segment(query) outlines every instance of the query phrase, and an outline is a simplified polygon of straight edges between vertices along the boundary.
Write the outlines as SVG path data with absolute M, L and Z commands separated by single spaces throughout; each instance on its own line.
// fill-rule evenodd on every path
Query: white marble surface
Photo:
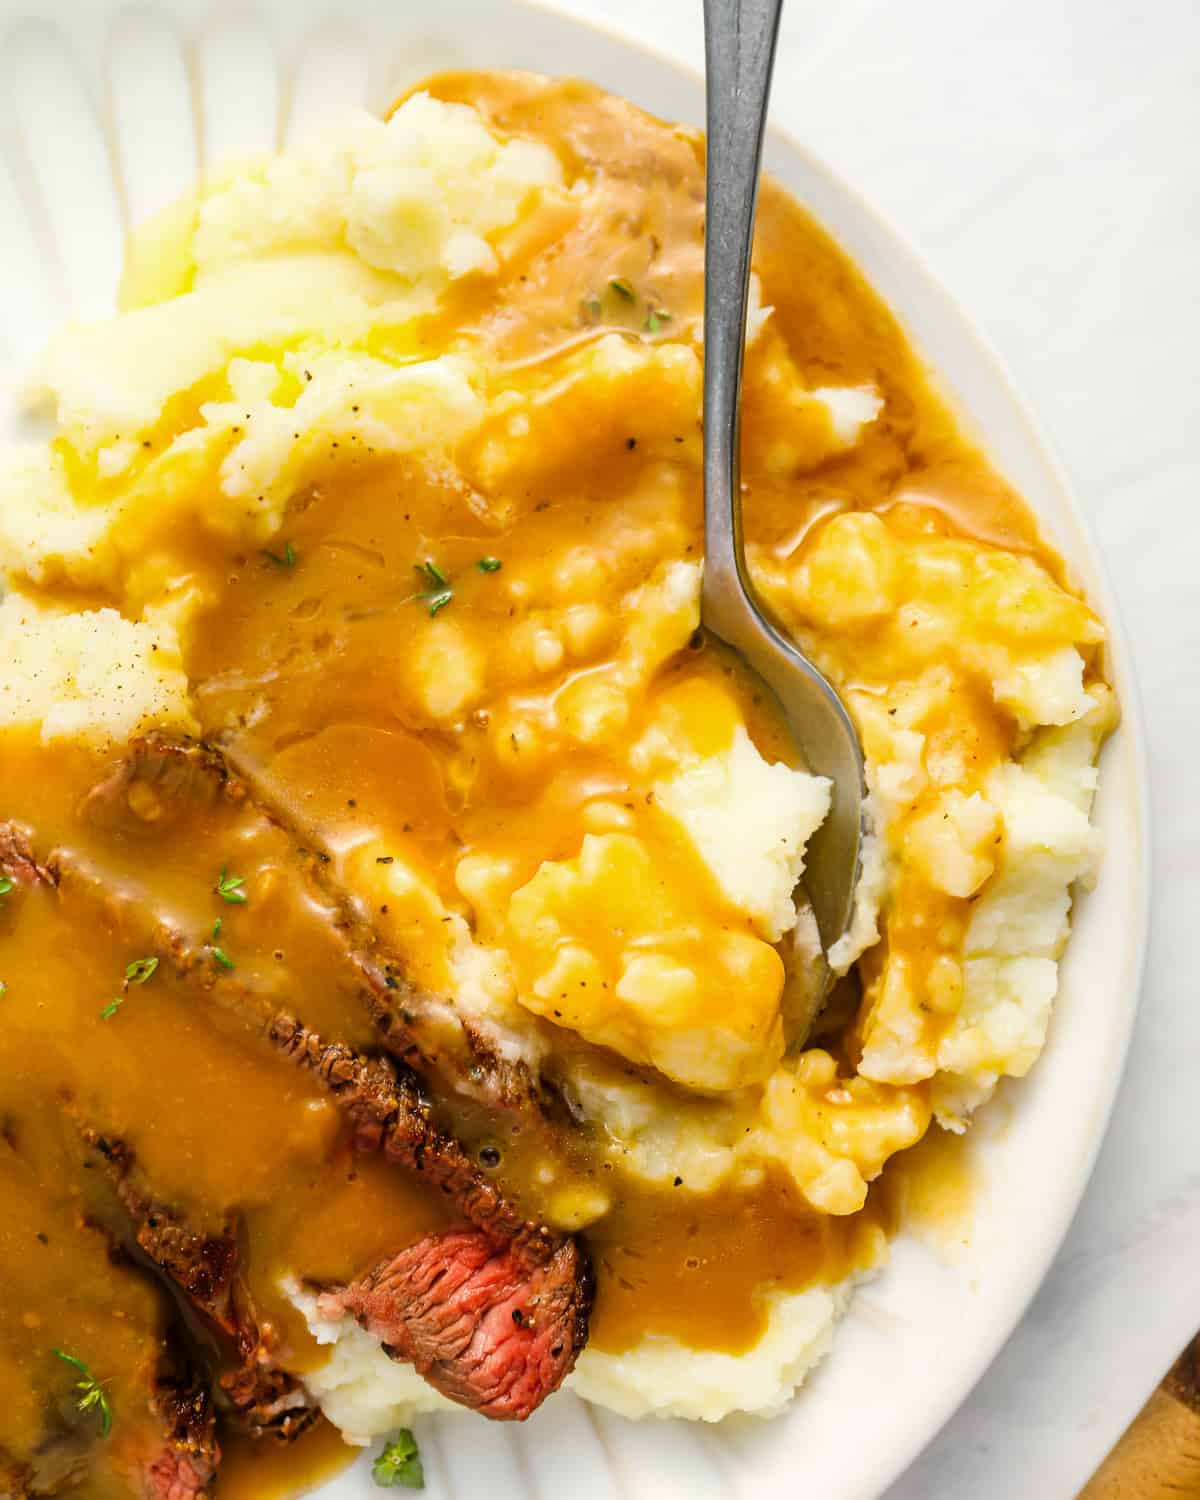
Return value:
M 894 221 L 991 338 L 1056 440 L 1107 557 L 1138 664 L 1150 740 L 1156 884 L 1154 927 L 1139 1025 L 1112 1127 L 1080 1214 L 1042 1291 L 1001 1357 L 937 1439 L 885 1500 L 1070 1500 L 1200 1322 L 1200 1121 L 1193 1079 L 1200 1079 L 1200 1015 L 1188 938 L 1200 907 L 1200 788 L 1193 770 L 1200 729 L 1200 455 L 1200 3 L 1183 0 L 788 0 L 779 63 L 775 116 Z M 700 0 L 555 0 L 560 9 L 611 25 L 700 66 Z

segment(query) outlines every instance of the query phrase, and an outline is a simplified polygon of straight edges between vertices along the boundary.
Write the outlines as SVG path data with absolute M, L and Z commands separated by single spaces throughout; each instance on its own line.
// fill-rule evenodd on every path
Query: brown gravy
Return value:
M 323 1419 L 285 1448 L 260 1443 L 241 1435 L 233 1435 L 224 1443 L 220 1477 L 221 1500 L 286 1500 L 332 1479 L 349 1465 L 363 1450 L 344 1443 L 336 1429 Z
M 671 1337 L 691 1347 L 739 1353 L 753 1347 L 766 1329 L 768 1295 L 840 1278 L 849 1272 L 868 1269 L 878 1257 L 885 1224 L 876 1208 L 842 1219 L 807 1211 L 793 1188 L 770 1180 L 757 1189 L 698 1197 L 681 1188 L 664 1201 L 662 1194 L 627 1190 L 588 1237 L 605 1294 L 598 1299 L 590 1336 L 595 1346 L 614 1353 L 631 1349 L 647 1331 Z M 646 1235 L 646 1222 L 654 1223 L 654 1235 Z
M 212 1012 L 162 973 L 128 992 L 114 1017 L 101 1019 L 134 952 L 99 912 L 70 912 L 39 889 L 0 897 L 0 1122 L 13 1145 L 0 1145 L 0 1452 L 23 1454 L 70 1389 L 48 1350 L 76 1348 L 108 1382 L 118 1433 L 165 1312 L 151 1286 L 129 1272 L 116 1280 L 80 1216 L 112 1217 L 102 1184 L 89 1181 L 59 1102 L 66 1094 L 96 1127 L 130 1138 L 160 1190 L 202 1221 L 236 1211 L 243 1222 L 251 1287 L 284 1355 L 301 1368 L 314 1350 L 276 1282 L 298 1263 L 314 1278 L 345 1279 L 447 1220 L 445 1208 L 396 1171 L 350 1158 L 338 1118 L 317 1088 L 266 1052 L 239 1018 Z M 439 883 L 451 883 L 457 857 L 503 832 L 515 860 L 533 860 L 514 814 L 551 809 L 564 858 L 579 846 L 587 778 L 601 773 L 577 750 L 548 782 L 491 759 L 482 737 L 455 745 L 396 685 L 397 639 L 426 626 L 411 606 L 413 557 L 433 554 L 459 584 L 455 612 L 501 625 L 505 606 L 473 564 L 486 551 L 511 568 L 594 534 L 643 472 L 636 432 L 598 430 L 582 475 L 565 446 L 550 507 L 513 477 L 508 524 L 482 517 L 466 493 L 369 454 L 331 466 L 328 479 L 297 498 L 287 533 L 301 564 L 282 570 L 260 555 L 225 555 L 197 536 L 193 564 L 218 595 L 187 661 L 206 732 L 220 732 L 339 851 L 370 841 L 414 851 Z M 770 420 L 752 382 L 745 407 L 748 536 L 763 547 L 790 553 L 839 510 L 921 505 L 942 530 L 1030 552 L 1057 571 L 1030 515 L 947 414 L 893 319 L 842 252 L 779 187 L 767 183 L 760 204 L 756 267 L 777 325 L 804 375 L 837 384 L 872 381 L 888 401 L 857 448 L 797 477 L 771 477 L 753 460 Z M 569 166 L 601 174 L 612 213 L 598 223 L 536 225 L 508 280 L 473 307 L 469 291 L 447 310 L 446 323 L 488 341 L 511 376 L 536 381 L 551 358 L 611 330 L 635 332 L 619 298 L 579 311 L 613 277 L 680 320 L 698 310 L 702 261 L 702 144 L 580 84 L 472 73 L 433 80 L 436 96 L 472 102 L 500 129 L 548 140 Z M 625 1350 L 650 1332 L 702 1349 L 746 1350 L 764 1328 L 764 1293 L 836 1278 L 870 1264 L 894 1218 L 875 1193 L 865 1212 L 845 1221 L 815 1215 L 778 1183 L 710 1199 L 616 1183 L 612 1211 L 587 1233 L 600 1280 L 592 1336 L 599 1348 Z M 239 967 L 303 993 L 305 1019 L 357 1043 L 370 1041 L 369 1027 L 339 988 L 327 959 L 287 917 L 295 896 L 274 848 L 222 848 L 220 828 L 200 828 L 151 870 L 130 844 L 122 875 L 201 937 L 217 919 Z M 81 793 L 105 771 L 105 759 L 8 740 L 0 744 L 0 815 L 33 825 L 41 846 L 87 851 L 90 835 L 75 816 Z M 337 1435 L 322 1427 L 283 1456 L 227 1440 L 222 1495 L 282 1495 L 316 1482 L 345 1459 Z M 683 552 L 700 555 L 700 476 L 681 464 Z M 225 864 L 248 880 L 246 907 L 223 906 L 212 887 Z M 80 1484 L 81 1496 L 119 1494 L 101 1467 Z M 686 667 L 702 677 L 723 671 L 707 653 Z M 778 748 L 762 714 L 751 725 L 763 748 Z M 940 1184 L 948 1170 L 939 1159 L 927 1171 Z

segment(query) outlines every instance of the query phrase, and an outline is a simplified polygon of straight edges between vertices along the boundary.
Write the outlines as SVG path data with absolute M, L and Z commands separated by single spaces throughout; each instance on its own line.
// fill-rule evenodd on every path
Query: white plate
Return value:
M 631 1424 L 559 1396 L 520 1430 L 453 1416 L 421 1425 L 430 1500 L 481 1496 L 536 1500 L 744 1496 L 865 1500 L 878 1495 L 938 1429 L 985 1368 L 1026 1307 L 1055 1253 L 1084 1188 L 1113 1101 L 1135 1010 L 1146 922 L 1148 881 L 1143 745 L 1129 658 L 1107 581 L 1058 463 L 992 352 L 898 236 L 798 145 L 773 135 L 766 163 L 847 249 L 899 316 L 964 419 L 1037 513 L 1111 627 L 1111 665 L 1124 707 L 1124 725 L 1105 753 L 1097 815 L 1110 851 L 1098 887 L 1080 900 L 1048 1047 L 1030 1079 L 1001 1093 L 981 1131 L 982 1190 L 968 1255 L 949 1266 L 911 1241 L 898 1243 L 890 1269 L 861 1293 L 840 1332 L 834 1353 L 785 1415 L 768 1425 L 745 1419 L 706 1429 L 674 1423 Z M 367 0 L 335 6 L 316 0 L 265 0 L 252 12 L 188 0 L 154 0 L 128 7 L 110 0 L 0 0 L 0 372 L 13 376 L 55 320 L 110 307 L 125 228 L 185 188 L 198 166 L 236 148 L 269 146 L 360 101 L 378 107 L 422 74 L 446 67 L 518 67 L 585 75 L 670 119 L 702 120 L 702 86 L 693 75 L 614 36 L 512 0 Z M 375 1494 L 364 1468 L 336 1478 L 323 1492 L 331 1500 Z M 2 401 L 0 423 L 12 430 L 15 413 Z

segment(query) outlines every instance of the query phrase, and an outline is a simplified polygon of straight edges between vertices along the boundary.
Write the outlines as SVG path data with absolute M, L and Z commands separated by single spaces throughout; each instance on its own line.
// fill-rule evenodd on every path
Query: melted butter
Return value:
M 620 602 L 661 564 L 702 554 L 696 422 L 675 434 L 666 460 L 586 394 L 540 470 L 515 467 L 504 484 L 469 486 L 366 451 L 344 457 L 292 503 L 284 530 L 296 563 L 283 568 L 260 552 L 235 553 L 165 508 L 130 545 L 150 552 L 170 537 L 212 602 L 187 646 L 204 732 L 222 736 L 342 861 L 378 849 L 414 863 L 447 910 L 487 923 L 457 888 L 459 862 L 479 853 L 507 862 L 510 891 L 548 861 L 572 859 L 603 805 L 633 813 L 636 792 L 618 755 L 644 728 L 656 704 L 640 689 L 611 742 L 572 740 L 555 727 L 554 705 L 614 669 L 624 628 Z M 242 1219 L 252 1292 L 281 1349 L 300 1367 L 316 1353 L 277 1285 L 286 1272 L 341 1281 L 446 1220 L 445 1205 L 379 1162 L 352 1162 L 333 1111 L 317 1089 L 262 1049 L 246 1020 L 205 1007 L 163 972 L 130 992 L 112 1021 L 98 1018 L 137 951 L 103 915 L 62 909 L 48 892 L 17 893 L 0 912 L 1 1111 L 16 1124 L 23 1169 L 64 1195 L 46 1211 L 57 1227 L 44 1261 L 30 1254 L 32 1198 L 0 1171 L 0 1448 L 27 1445 L 42 1410 L 49 1339 L 105 1348 L 123 1410 L 158 1332 L 159 1306 L 140 1280 L 107 1295 L 110 1274 L 73 1228 L 77 1204 L 102 1205 L 104 1185 L 85 1180 L 58 1107 L 66 1089 L 95 1125 L 128 1136 L 158 1190 L 205 1222 Z M 498 285 L 470 277 L 419 335 L 430 352 L 461 333 L 481 344 L 516 391 L 541 397 L 559 359 L 610 333 L 640 336 L 645 306 L 661 307 L 678 330 L 700 313 L 703 197 L 701 141 L 586 86 L 515 75 L 461 74 L 433 80 L 434 94 L 476 104 L 497 128 L 549 141 L 570 173 L 590 176 L 595 213 L 558 201 L 525 227 Z M 888 403 L 855 448 L 803 473 L 773 474 L 759 456 L 776 433 L 766 391 L 750 381 L 745 406 L 747 539 L 776 561 L 803 557 L 835 515 L 872 510 L 893 525 L 1005 546 L 1062 575 L 1030 516 L 940 403 L 892 317 L 842 253 L 775 184 L 764 185 L 754 261 L 775 329 L 809 386 L 871 382 Z M 746 1350 L 763 1332 L 768 1292 L 835 1280 L 872 1263 L 896 1220 L 964 1222 L 973 1180 L 954 1140 L 936 1138 L 897 1159 L 861 1214 L 842 1220 L 815 1215 L 778 1183 L 702 1199 L 683 1186 L 658 1192 L 617 1181 L 611 1211 L 588 1231 L 599 1283 L 592 1339 L 612 1351 L 659 1332 L 698 1349 Z M 203 941 L 218 917 L 241 975 L 324 1031 L 363 1043 L 371 1036 L 281 834 L 239 839 L 219 812 L 195 817 L 168 840 L 126 843 L 118 860 L 121 889 L 153 900 L 193 940 Z M 45 847 L 112 859 L 77 815 L 78 799 L 114 760 L 7 738 L 0 745 L 0 815 L 30 822 Z M 756 702 L 720 651 L 683 652 L 655 692 L 676 693 L 685 718 L 713 687 L 735 697 L 756 744 L 770 760 L 790 755 L 769 703 Z M 222 1494 L 289 1494 L 342 1462 L 340 1444 L 323 1430 L 282 1458 L 231 1444 Z M 968 905 L 919 890 L 886 940 L 917 968 L 935 963 Z M 984 766 L 1010 753 L 1012 721 L 979 702 L 952 723 L 928 726 Z M 416 569 L 432 559 L 453 581 L 453 603 L 431 619 Z M 167 499 L 190 478 L 149 452 L 141 482 Z M 223 906 L 212 890 L 223 867 L 247 878 L 247 907 Z M 845 680 L 876 692 L 878 663 L 869 641 Z M 210 393 L 195 389 L 163 415 L 163 438 Z M 658 851 L 705 902 L 704 881 L 679 852 Z M 534 1183 L 537 1167 L 506 1141 L 506 1174 Z M 45 598 L 74 607 L 109 602 L 61 587 Z M 729 732 L 717 715 L 695 733 L 711 749 Z M 854 1021 L 827 1044 L 852 1060 Z M 617 278 L 637 288 L 636 312 L 610 286 Z M 417 925 L 412 955 L 435 972 Z M 463 1122 L 472 1139 L 488 1138 L 489 1120 Z M 63 1286 L 91 1301 L 64 1313 Z

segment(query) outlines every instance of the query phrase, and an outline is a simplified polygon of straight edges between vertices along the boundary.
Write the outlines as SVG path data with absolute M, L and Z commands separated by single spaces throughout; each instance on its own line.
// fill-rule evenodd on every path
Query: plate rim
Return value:
M 1030 1256 L 984 1335 L 976 1341 L 962 1381 L 921 1403 L 923 1419 L 897 1432 L 889 1444 L 886 1464 L 877 1463 L 861 1477 L 871 1495 L 880 1496 L 938 1434 L 971 1393 L 1022 1320 L 1051 1269 L 1078 1212 L 1110 1128 L 1141 1004 L 1151 927 L 1152 831 L 1147 735 L 1134 654 L 1111 579 L 1107 560 L 1044 418 L 1021 389 L 991 336 L 983 331 L 910 238 L 860 190 L 791 131 L 772 120 L 767 136 L 852 209 L 899 261 L 943 319 L 955 328 L 994 380 L 1020 430 L 1020 442 L 1037 458 L 1061 505 L 1060 529 L 1070 534 L 1060 549 L 1076 579 L 1084 575 L 1087 596 L 1099 607 L 1108 635 L 1106 658 L 1120 697 L 1122 722 L 1104 751 L 1104 764 L 1126 761 L 1129 832 L 1133 841 L 1130 916 L 1136 928 L 1125 948 L 1125 999 L 1111 1006 L 1105 1057 L 1111 1061 L 1071 1166 L 1069 1189 L 1055 1194 L 1052 1211 L 1038 1217 L 1038 1253 Z M 552 19 L 572 31 L 602 36 L 695 87 L 702 87 L 703 73 L 671 51 L 649 42 L 612 17 L 579 16 L 552 0 L 503 0 L 512 10 Z M 884 298 L 940 392 L 956 407 L 960 406 L 920 338 L 889 295 Z M 371 0 L 353 0 L 333 13 L 342 21 L 368 15 Z M 848 254 L 844 238 L 809 204 L 803 206 Z M 1039 524 L 1051 528 L 1045 507 L 1025 499 Z M 69 38 L 72 29 L 56 7 L 41 13 L 53 17 Z M 225 5 L 204 7 L 208 23 L 228 10 Z M 160 9 L 179 25 L 178 7 L 169 0 Z M 141 6 L 113 3 L 112 11 L 123 13 Z M 258 15 L 253 3 L 238 14 Z
M 907 1470 L 971 1395 L 1022 1321 L 1056 1261 L 1088 1189 L 1112 1122 L 1141 1008 L 1151 928 L 1150 893 L 1153 873 L 1152 814 L 1147 733 L 1133 650 L 1104 551 L 1081 504 L 1068 467 L 1046 423 L 1021 388 L 995 342 L 970 315 L 959 296 L 948 287 L 910 236 L 817 152 L 769 115 L 766 136 L 784 147 L 851 204 L 907 262 L 909 268 L 971 342 L 996 379 L 1021 424 L 1025 438 L 1054 482 L 1073 533 L 1076 551 L 1093 573 L 1084 595 L 1099 606 L 1106 630 L 1105 659 L 1118 690 L 1121 720 L 1102 752 L 1101 766 L 1123 754 L 1130 763 L 1136 880 L 1135 935 L 1130 949 L 1128 999 L 1114 1013 L 1115 1065 L 1107 1075 L 1101 1107 L 1094 1112 L 1088 1144 L 1071 1189 L 1059 1196 L 1042 1229 L 1043 1246 L 986 1339 L 980 1341 L 965 1383 L 928 1407 L 930 1420 L 904 1444 L 874 1493 L 879 1496 Z M 515 8 L 546 14 L 640 52 L 655 63 L 703 87 L 703 72 L 610 18 L 577 16 L 551 0 L 506 0 Z M 945 390 L 938 371 L 889 299 L 883 298 L 941 396 L 957 405 Z M 808 204 L 802 205 L 848 255 L 849 250 Z M 1022 493 L 1021 498 L 1041 526 L 1048 520 Z M 1074 554 L 1063 558 L 1073 573 L 1079 572 Z M 803 1386 L 791 1399 L 804 1400 Z

